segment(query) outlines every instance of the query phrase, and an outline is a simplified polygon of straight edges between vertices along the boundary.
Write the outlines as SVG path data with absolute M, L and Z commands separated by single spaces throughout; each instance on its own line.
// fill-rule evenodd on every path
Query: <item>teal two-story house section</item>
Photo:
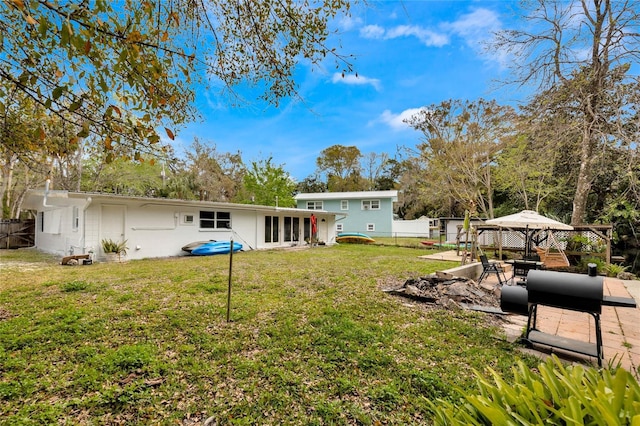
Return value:
M 338 218 L 336 222 L 336 232 L 355 232 L 364 233 L 370 236 L 392 236 L 394 202 L 398 201 L 398 191 L 394 190 L 382 191 L 337 192 L 315 193 L 302 193 L 295 196 L 298 209 L 320 210 L 345 213 L 344 218 Z

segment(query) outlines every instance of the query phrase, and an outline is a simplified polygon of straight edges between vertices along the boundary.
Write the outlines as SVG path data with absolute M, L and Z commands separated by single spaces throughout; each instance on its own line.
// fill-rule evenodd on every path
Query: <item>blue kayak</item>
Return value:
M 203 244 L 191 250 L 191 255 L 196 255 L 203 256 L 221 254 L 228 254 L 230 251 L 230 241 L 211 241 Z M 241 250 L 243 246 L 239 243 L 235 242 L 233 244 L 233 251 L 235 252 Z

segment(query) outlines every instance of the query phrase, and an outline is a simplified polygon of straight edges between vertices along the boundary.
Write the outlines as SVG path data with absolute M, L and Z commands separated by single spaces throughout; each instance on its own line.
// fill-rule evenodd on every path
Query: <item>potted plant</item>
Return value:
M 104 239 L 101 241 L 102 249 L 109 262 L 122 262 L 122 257 L 126 255 L 128 247 L 126 246 L 127 241 L 117 242 L 110 239 Z

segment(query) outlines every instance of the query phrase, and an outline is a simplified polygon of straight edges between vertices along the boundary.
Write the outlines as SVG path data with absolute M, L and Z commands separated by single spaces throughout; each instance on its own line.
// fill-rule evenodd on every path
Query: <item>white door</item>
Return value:
M 103 205 L 101 213 L 101 239 L 110 239 L 116 242 L 121 242 L 125 240 L 125 206 L 117 205 Z

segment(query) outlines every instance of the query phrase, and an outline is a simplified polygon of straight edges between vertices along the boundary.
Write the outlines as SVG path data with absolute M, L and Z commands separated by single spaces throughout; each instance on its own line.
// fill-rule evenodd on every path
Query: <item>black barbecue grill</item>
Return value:
M 552 271 L 532 270 L 528 272 L 526 288 L 514 286 L 502 286 L 501 307 L 503 311 L 528 315 L 527 331 L 523 340 L 530 345 L 537 344 L 566 350 L 598 358 L 598 365 L 602 365 L 603 353 L 602 335 L 600 321 L 602 306 L 635 307 L 636 303 L 633 298 L 611 297 L 603 295 L 603 278 L 596 275 L 595 265 L 590 265 L 589 275 L 576 274 Z M 538 305 L 542 305 L 591 314 L 595 323 L 596 340 L 595 344 L 575 340 L 542 332 L 536 329 Z

